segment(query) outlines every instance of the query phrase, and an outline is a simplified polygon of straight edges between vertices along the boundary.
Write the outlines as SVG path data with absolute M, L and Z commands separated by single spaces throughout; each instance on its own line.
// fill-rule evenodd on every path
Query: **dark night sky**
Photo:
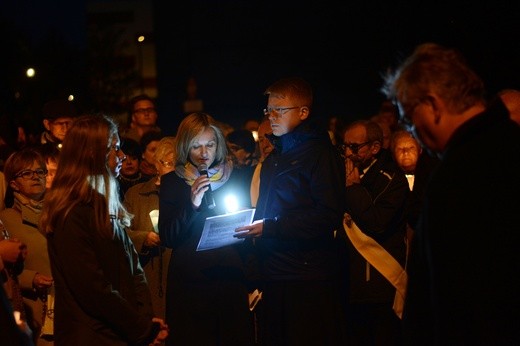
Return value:
M 324 117 L 337 115 L 350 119 L 370 116 L 376 112 L 383 98 L 379 91 L 382 82 L 381 75 L 389 67 L 393 66 L 419 43 L 431 41 L 459 48 L 484 79 L 491 93 L 503 88 L 520 88 L 520 1 L 494 1 L 486 3 L 471 1 L 454 1 L 449 5 L 442 5 L 435 2 L 348 1 L 332 4 L 322 1 L 250 1 L 205 0 L 174 2 L 155 0 L 155 32 L 157 55 L 160 118 L 164 126 L 174 128 L 182 116 L 181 109 L 187 77 L 194 75 L 198 82 L 199 94 L 209 113 L 236 126 L 245 118 L 260 117 L 265 101 L 263 91 L 273 80 L 290 75 L 300 75 L 309 80 L 315 88 L 315 100 L 314 114 Z M 0 12 L 21 23 L 21 28 L 37 39 L 45 34 L 46 30 L 60 30 L 71 42 L 85 42 L 81 26 L 85 19 L 85 1 L 36 1 L 18 0 L 15 5 L 2 1 Z
M 174 78 L 184 73 L 196 75 L 201 95 L 209 112 L 223 118 L 259 117 L 265 102 L 263 91 L 271 82 L 282 76 L 297 74 L 309 80 L 315 88 L 315 114 L 325 117 L 336 114 L 349 119 L 369 116 L 376 113 L 383 97 L 379 91 L 382 81 L 381 75 L 388 67 L 393 66 L 417 44 L 427 41 L 432 41 L 459 48 L 486 81 L 490 92 L 507 87 L 520 87 L 520 2 L 478 4 L 467 1 L 454 1 L 449 7 L 433 3 L 407 3 L 400 6 L 392 2 L 347 2 L 331 5 L 321 1 L 280 2 L 248 1 L 197 1 L 177 6 L 178 11 L 170 12 L 157 3 L 157 44 L 162 54 L 159 61 L 161 91 L 175 97 L 185 85 L 182 77 L 177 85 Z M 161 100 L 165 105 L 172 104 L 169 99 Z

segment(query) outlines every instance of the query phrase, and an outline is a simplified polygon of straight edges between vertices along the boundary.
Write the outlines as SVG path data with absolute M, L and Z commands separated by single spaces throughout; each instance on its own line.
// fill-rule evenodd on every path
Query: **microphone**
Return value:
M 216 206 L 212 191 L 211 184 L 208 185 L 208 189 L 204 194 L 203 199 L 203 203 L 205 203 L 209 209 L 213 209 Z M 198 166 L 198 170 L 200 175 L 205 175 L 209 177 L 208 172 L 208 168 L 206 164 L 203 163 Z

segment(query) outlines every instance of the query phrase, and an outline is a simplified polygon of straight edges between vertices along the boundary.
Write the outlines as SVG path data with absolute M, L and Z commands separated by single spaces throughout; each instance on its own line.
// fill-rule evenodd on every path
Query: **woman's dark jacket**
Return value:
M 55 310 L 54 333 L 56 345 L 112 346 L 117 345 L 146 345 L 154 340 L 158 332 L 158 325 L 152 322 L 153 317 L 150 294 L 145 276 L 138 260 L 138 255 L 130 239 L 124 230 L 117 230 L 113 239 L 107 239 L 100 236 L 94 225 L 94 209 L 89 205 L 80 204 L 74 207 L 66 218 L 63 227 L 56 229 L 48 237 L 48 249 L 55 286 Z
M 166 321 L 172 331 L 166 345 L 254 345 L 254 335 L 248 303 L 249 281 L 249 253 L 247 249 L 251 242 L 247 240 L 220 248 L 201 251 L 196 250 L 201 236 L 206 218 L 226 213 L 224 198 L 231 194 L 236 196 L 240 207 L 250 207 L 250 180 L 245 179 L 237 170 L 233 170 L 228 180 L 219 188 L 213 190 L 216 207 L 210 210 L 203 203 L 198 210 L 193 208 L 190 197 L 191 187 L 174 172 L 162 176 L 159 194 L 159 228 L 162 245 L 173 249 L 168 270 L 168 277 L 166 291 Z

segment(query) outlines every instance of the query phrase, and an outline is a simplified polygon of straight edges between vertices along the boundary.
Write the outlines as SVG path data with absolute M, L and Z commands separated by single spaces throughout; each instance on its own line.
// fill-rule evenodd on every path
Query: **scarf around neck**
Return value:
M 36 201 L 29 198 L 23 195 L 18 192 L 14 192 L 14 200 L 13 209 L 17 210 L 21 213 L 23 222 L 37 228 L 38 224 L 43 205 L 43 201 Z
M 208 169 L 208 174 L 212 190 L 215 190 L 219 188 L 225 183 L 226 183 L 233 169 L 232 161 L 227 159 L 219 164 Z M 190 186 L 192 186 L 194 182 L 200 175 L 199 171 L 195 165 L 188 161 L 183 165 L 177 165 L 175 171 L 176 174 L 181 178 Z

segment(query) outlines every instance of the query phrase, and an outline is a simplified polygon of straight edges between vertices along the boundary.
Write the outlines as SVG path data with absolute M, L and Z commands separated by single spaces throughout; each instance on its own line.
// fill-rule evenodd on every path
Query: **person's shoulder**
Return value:
M 389 150 L 387 149 L 381 148 L 378 158 L 376 162 L 372 168 L 380 174 L 383 175 L 388 179 L 392 180 L 397 178 L 405 181 L 406 177 L 404 173 L 400 168 L 393 158 Z
M 4 210 L 0 211 L 0 220 L 5 223 L 10 221 L 17 220 L 21 220 L 21 213 L 15 209 L 13 208 L 5 208 Z
M 94 211 L 94 206 L 90 203 L 77 203 L 70 209 L 70 213 L 79 214 L 86 212 L 93 213 Z
M 94 204 L 95 203 L 91 202 L 80 201 L 76 203 L 75 203 L 71 206 L 67 215 L 68 216 L 74 215 L 75 216 L 80 216 L 86 214 L 91 214 L 95 212 L 94 209 L 95 209 Z M 94 191 L 94 194 L 99 194 L 98 192 Z
M 383 166 L 388 167 L 388 169 L 396 170 L 400 169 L 389 150 L 384 148 L 381 148 L 378 156 L 378 160 L 380 161 Z
M 43 145 L 48 144 L 53 144 L 58 145 L 59 143 L 49 135 L 49 131 L 45 130 L 40 135 L 40 137 L 39 144 Z
M 140 139 L 139 135 L 136 129 L 128 127 L 121 130 L 120 133 L 121 138 L 128 138 L 133 140 L 139 143 Z
M 155 184 L 156 178 L 155 176 L 150 179 L 136 184 L 128 188 L 126 192 L 125 196 L 127 195 L 135 197 L 143 193 L 148 193 L 152 192 L 156 190 L 156 186 Z
M 141 185 L 145 183 L 137 183 L 137 184 L 130 186 L 124 193 L 124 199 L 126 200 L 136 198 L 138 197 L 140 189 L 141 189 Z
M 90 229 L 90 224 L 95 218 L 94 216 L 95 212 L 93 204 L 88 203 L 78 203 L 71 207 L 71 208 L 64 220 L 63 228 L 68 231 L 72 231 L 72 229 Z
M 322 123 L 316 120 L 312 121 L 310 119 L 302 128 L 304 135 L 306 138 L 309 145 L 313 147 L 318 148 L 321 150 L 328 150 L 335 147 L 328 131 L 323 125 Z
M 234 180 L 243 181 L 247 183 L 251 181 L 253 175 L 256 167 L 256 165 L 251 166 L 235 167 L 234 167 L 232 172 L 230 176 L 230 180 Z
M 181 186 L 184 185 L 188 186 L 189 185 L 185 184 L 184 179 L 179 176 L 175 171 L 173 171 L 165 174 L 160 177 L 161 181 L 160 189 L 162 189 L 164 186 L 173 187 L 181 185 Z
M 427 150 L 423 149 L 423 150 L 419 155 L 417 163 L 416 172 L 420 170 L 429 171 L 433 170 L 440 162 L 440 161 L 439 157 L 433 154 L 428 152 Z
M 73 206 L 63 220 L 63 223 L 58 224 L 52 233 L 55 240 L 61 239 L 80 238 L 89 238 L 96 233 L 93 228 L 93 223 L 95 219 L 95 212 L 93 204 L 82 203 L 78 203 Z
M 317 129 L 316 131 L 313 131 L 305 148 L 317 159 L 323 158 L 328 160 L 332 157 L 336 159 L 341 159 L 340 153 L 336 146 L 334 146 L 327 131 Z
M 18 233 L 23 232 L 20 226 L 22 225 L 22 215 L 16 210 L 12 208 L 6 208 L 0 212 L 0 219 L 2 222 L 4 227 L 11 236 L 12 237 L 16 237 Z

